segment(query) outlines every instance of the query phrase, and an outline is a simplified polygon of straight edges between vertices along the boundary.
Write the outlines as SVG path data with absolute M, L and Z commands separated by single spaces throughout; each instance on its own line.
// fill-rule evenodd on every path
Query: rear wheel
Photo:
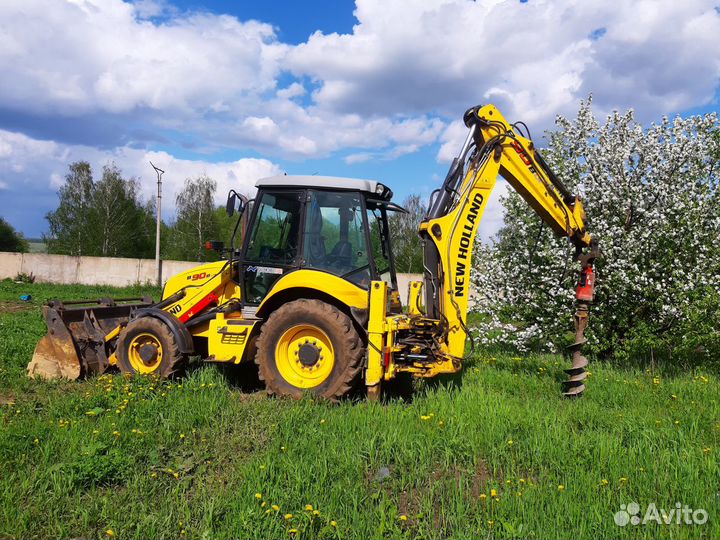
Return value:
M 186 363 L 186 356 L 180 352 L 174 336 L 169 327 L 158 319 L 151 317 L 143 317 L 128 324 L 119 336 L 116 352 L 119 367 L 123 372 L 135 374 L 148 375 L 153 374 L 165 378 L 169 378 L 180 373 Z
M 258 351 L 255 360 L 259 367 L 260 377 L 265 383 L 269 394 L 287 395 L 298 398 L 306 391 L 325 398 L 338 399 L 348 394 L 359 380 L 362 370 L 364 346 L 349 317 L 334 306 L 318 300 L 298 300 L 285 304 L 274 312 L 263 325 L 257 344 Z

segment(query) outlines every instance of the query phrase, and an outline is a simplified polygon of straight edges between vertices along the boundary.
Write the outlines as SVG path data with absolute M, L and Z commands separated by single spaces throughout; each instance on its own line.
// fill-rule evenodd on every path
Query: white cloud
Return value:
M 299 75 L 309 75 L 322 83 L 314 95 L 317 105 L 340 114 L 355 111 L 364 114 L 415 114 L 434 111 L 457 118 L 468 107 L 491 99 L 511 119 L 521 118 L 540 128 L 548 128 L 556 113 L 569 113 L 577 107 L 577 101 L 593 91 L 596 105 L 606 108 L 633 106 L 647 117 L 711 101 L 720 73 L 720 19 L 712 2 L 697 0 L 678 2 L 669 0 L 651 1 L 588 2 L 539 0 L 530 2 L 471 2 L 463 0 L 426 0 L 409 4 L 404 0 L 358 0 L 356 14 L 359 21 L 351 35 L 314 33 L 307 42 L 287 51 L 286 63 Z
M 146 200 L 156 194 L 156 175 L 149 163 L 151 161 L 166 172 L 163 177 L 163 208 L 166 219 L 172 217 L 177 193 L 181 190 L 186 179 L 206 174 L 217 181 L 216 203 L 222 205 L 230 188 L 249 194 L 254 191 L 254 183 L 260 178 L 282 173 L 282 168 L 266 159 L 245 158 L 230 162 L 210 162 L 180 159 L 161 151 L 148 151 L 126 147 L 117 148 L 112 151 L 103 151 L 91 147 L 66 145 L 33 139 L 21 134 L 0 130 L 0 147 L 10 148 L 8 154 L 0 158 L 0 170 L 12 171 L 11 165 L 21 165 L 21 173 L 8 173 L 12 183 L 5 182 L 5 187 L 17 192 L 55 190 L 62 185 L 70 163 L 81 160 L 90 162 L 97 180 L 100 176 L 102 167 L 113 161 L 123 172 L 126 177 L 135 177 L 139 180 L 142 194 Z
M 349 34 L 316 32 L 298 46 L 280 42 L 272 24 L 176 8 L 167 0 L 4 0 L 0 2 L 0 70 L 4 83 L 0 89 L 0 158 L 0 176 L 11 189 L 23 185 L 55 189 L 71 160 L 88 159 L 98 166 L 113 158 L 126 173 L 141 175 L 152 188 L 147 156 L 166 160 L 168 189 L 176 189 L 185 177 L 205 170 L 226 185 L 233 181 L 228 170 L 240 177 L 280 170 L 266 159 L 213 164 L 212 153 L 231 150 L 239 154 L 250 147 L 261 155 L 289 159 L 318 159 L 342 151 L 347 164 L 393 159 L 438 144 L 437 161 L 451 161 L 467 133 L 459 118 L 469 106 L 493 101 L 509 120 L 525 119 L 539 144 L 543 130 L 551 127 L 555 114 L 573 115 L 580 101 L 592 92 L 597 113 L 633 107 L 642 121 L 712 103 L 720 80 L 720 14 L 710 0 L 617 0 L 534 0 L 524 3 L 513 0 L 356 0 L 357 23 Z M 162 142 L 163 149 L 191 145 L 196 153 L 207 152 L 208 160 L 184 160 L 142 149 Z M 17 132 L 32 134 L 21 141 Z
M 278 61 L 285 47 L 275 41 L 272 26 L 254 21 L 242 22 L 233 17 L 198 13 L 176 16 L 163 23 L 154 23 L 138 17 L 161 10 L 157 3 L 130 4 L 117 0 L 86 0 L 42 2 L 37 0 L 6 0 L 0 4 L 0 17 L 4 22 L 1 31 L 3 46 L 0 50 L 0 62 L 5 80 L 13 83 L 0 86 L 0 100 L 6 107 L 45 113 L 77 114 L 98 111 L 125 113 L 144 108 L 181 114 L 197 113 L 233 102 L 247 92 L 260 92 L 274 88 L 279 68 Z
M 145 0 L 129 3 L 118 0 L 6 0 L 0 3 L 0 40 L 0 71 L 9 83 L 0 86 L 1 107 L 19 114 L 78 118 L 93 114 L 108 126 L 117 121 L 126 141 L 137 141 L 136 126 L 143 123 L 146 138 L 189 134 L 209 150 L 240 147 L 289 158 L 323 157 L 341 150 L 354 150 L 353 154 L 375 153 L 394 146 L 422 146 L 436 142 L 449 121 L 458 119 L 467 107 L 492 100 L 510 120 L 524 119 L 537 135 L 550 126 L 556 113 L 570 114 L 591 91 L 598 111 L 635 107 L 641 120 L 711 102 L 720 79 L 720 16 L 708 0 L 624 0 L 616 2 L 535 0 L 531 2 L 448 0 L 357 0 L 357 23 L 350 34 L 316 32 L 304 43 L 294 46 L 279 42 L 272 25 L 228 16 L 178 10 L 164 0 Z M 300 79 L 278 89 L 278 81 L 287 69 Z M 444 146 L 440 158 L 445 160 L 450 150 Z

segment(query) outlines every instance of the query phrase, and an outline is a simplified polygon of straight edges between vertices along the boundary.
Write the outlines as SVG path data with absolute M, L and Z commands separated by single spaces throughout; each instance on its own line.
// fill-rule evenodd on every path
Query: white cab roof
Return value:
M 270 186 L 322 188 L 340 189 L 347 190 L 369 192 L 375 194 L 379 182 L 374 180 L 324 176 L 298 175 L 278 175 L 272 177 L 262 178 L 256 182 L 256 187 L 266 187 Z

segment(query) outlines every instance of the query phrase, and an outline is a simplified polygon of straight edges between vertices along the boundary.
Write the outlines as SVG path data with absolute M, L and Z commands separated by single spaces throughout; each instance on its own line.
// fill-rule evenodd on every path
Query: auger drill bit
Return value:
M 563 381 L 563 394 L 568 397 L 579 397 L 585 389 L 585 381 L 587 377 L 586 367 L 589 361 L 582 353 L 582 349 L 586 342 L 585 331 L 588 325 L 589 307 L 594 297 L 595 275 L 593 269 L 593 262 L 598 253 L 596 244 L 591 253 L 580 257 L 582 268 L 576 291 L 576 311 L 574 316 L 575 336 L 575 342 L 567 348 L 572 354 L 572 364 L 570 368 L 564 370 L 569 376 L 567 380 Z
M 582 301 L 578 301 L 576 312 L 574 316 L 575 334 L 575 342 L 567 348 L 572 354 L 572 364 L 570 368 L 564 370 L 569 376 L 568 380 L 563 381 L 563 395 L 570 397 L 575 397 L 580 395 L 585 389 L 584 381 L 587 377 L 586 367 L 588 364 L 588 360 L 582 353 L 582 349 L 587 340 L 584 333 L 588 323 L 589 303 Z

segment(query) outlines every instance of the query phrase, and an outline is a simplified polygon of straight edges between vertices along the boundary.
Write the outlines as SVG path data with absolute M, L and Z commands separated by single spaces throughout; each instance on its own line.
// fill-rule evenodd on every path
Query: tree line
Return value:
M 59 205 L 45 216 L 49 224 L 49 233 L 43 237 L 49 253 L 77 256 L 93 256 L 151 258 L 155 257 L 156 211 L 156 197 L 146 201 L 141 197 L 138 179 L 124 177 L 122 171 L 113 163 L 104 166 L 100 178 L 95 178 L 89 162 L 80 161 L 70 164 L 63 186 L 58 191 Z M 182 190 L 177 194 L 175 218 L 169 223 L 161 221 L 161 258 L 166 259 L 206 261 L 217 259 L 217 254 L 204 249 L 205 241 L 229 238 L 233 225 L 223 207 L 213 204 L 218 183 L 206 175 L 186 179 Z
M 63 186 L 58 190 L 59 206 L 46 215 L 50 231 L 44 238 L 49 253 L 79 256 L 93 256 L 151 258 L 155 256 L 156 208 L 156 197 L 143 201 L 137 179 L 124 177 L 121 170 L 113 163 L 103 167 L 100 177 L 96 179 L 88 162 L 81 161 L 70 164 Z M 176 195 L 174 220 L 169 223 L 161 222 L 161 258 L 166 259 L 203 261 L 218 259 L 218 254 L 205 249 L 205 243 L 210 240 L 230 241 L 237 217 L 228 218 L 224 206 L 216 206 L 214 202 L 218 183 L 205 174 L 186 180 L 182 190 Z M 390 224 L 397 272 L 422 272 L 422 253 L 417 232 L 424 210 L 424 202 L 418 195 L 410 195 L 403 203 L 410 213 L 391 213 Z

